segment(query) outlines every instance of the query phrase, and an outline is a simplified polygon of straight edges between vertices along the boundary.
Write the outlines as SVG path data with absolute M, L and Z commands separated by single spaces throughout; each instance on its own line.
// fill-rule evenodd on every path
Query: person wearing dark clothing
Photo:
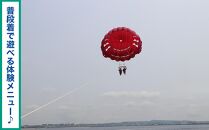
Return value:
M 127 67 L 125 65 L 123 68 L 123 73 L 126 74 L 126 71 Z
M 120 76 L 122 73 L 122 69 L 123 68 L 119 67 L 119 72 Z

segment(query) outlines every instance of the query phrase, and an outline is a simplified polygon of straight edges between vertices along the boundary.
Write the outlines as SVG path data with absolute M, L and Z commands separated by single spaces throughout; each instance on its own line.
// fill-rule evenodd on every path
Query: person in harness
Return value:
M 123 73 L 126 74 L 127 67 L 125 66 L 123 66 Z
M 118 70 L 120 75 L 122 74 L 122 69 L 120 65 Z

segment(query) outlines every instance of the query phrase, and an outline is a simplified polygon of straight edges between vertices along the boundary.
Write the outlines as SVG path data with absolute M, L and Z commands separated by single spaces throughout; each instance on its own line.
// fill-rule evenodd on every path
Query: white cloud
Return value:
M 124 103 L 124 106 L 129 106 L 127 107 L 133 106 L 137 106 L 138 104 L 138 103 L 133 101 L 129 101 L 129 102 Z
M 160 94 L 160 92 L 154 91 L 110 91 L 112 92 L 107 92 L 103 94 L 103 96 L 114 97 L 124 97 L 139 98 L 149 98 L 158 97 Z
M 141 103 L 141 105 L 146 106 L 150 106 L 155 105 L 155 103 L 150 101 L 145 101 Z
M 127 101 L 129 102 L 126 102 L 125 101 L 124 106 L 131 107 L 138 107 L 147 106 L 151 106 L 155 105 L 155 103 L 151 101 L 144 101 L 140 102 L 132 101 Z

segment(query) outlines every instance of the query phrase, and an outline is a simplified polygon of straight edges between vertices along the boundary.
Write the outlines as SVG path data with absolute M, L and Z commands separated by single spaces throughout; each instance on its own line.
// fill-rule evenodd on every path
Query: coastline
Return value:
M 209 121 L 177 121 L 161 120 L 152 120 L 150 121 L 134 121 L 126 122 L 110 123 L 103 123 L 87 124 L 77 124 L 73 123 L 59 124 L 49 124 L 33 125 L 23 125 L 22 128 L 58 128 L 75 127 L 112 127 L 129 126 L 154 126 L 177 125 L 209 125 Z

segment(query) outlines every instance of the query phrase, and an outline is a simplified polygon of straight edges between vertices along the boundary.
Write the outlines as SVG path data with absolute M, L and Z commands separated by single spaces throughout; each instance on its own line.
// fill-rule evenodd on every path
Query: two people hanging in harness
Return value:
M 123 66 L 119 66 L 119 69 L 118 70 L 120 75 L 122 75 L 122 73 L 126 74 L 127 67 L 125 65 Z

